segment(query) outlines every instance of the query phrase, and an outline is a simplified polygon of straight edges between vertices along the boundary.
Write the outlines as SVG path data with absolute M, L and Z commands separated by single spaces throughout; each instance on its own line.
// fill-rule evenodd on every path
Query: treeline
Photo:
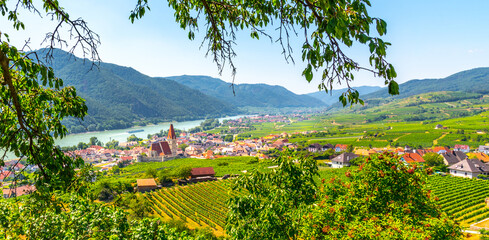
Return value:
M 207 119 L 200 124 L 201 125 L 190 129 L 189 130 L 190 133 L 194 133 L 201 132 L 213 129 L 217 127 L 221 126 L 221 125 L 218 119 L 210 118 L 212 119 Z
M 167 119 L 159 118 L 151 118 L 142 120 L 136 116 L 126 116 L 122 119 L 117 119 L 97 116 L 97 119 L 89 115 L 83 121 L 73 118 L 67 118 L 62 122 L 67 128 L 71 134 L 78 133 L 98 131 L 111 130 L 130 128 L 136 126 L 145 126 L 151 124 L 157 124 L 163 122 L 167 122 L 176 121 L 178 122 L 195 120 L 202 119 L 202 116 L 197 115 L 179 116 Z M 221 117 L 219 114 L 214 117 Z
M 160 132 L 153 134 L 149 134 L 148 133 L 147 138 L 150 139 L 155 136 L 158 137 L 163 137 L 168 136 L 169 130 L 162 130 L 164 129 L 160 130 Z M 179 137 L 181 133 L 185 132 L 184 131 L 180 129 L 174 128 L 174 130 L 176 137 Z

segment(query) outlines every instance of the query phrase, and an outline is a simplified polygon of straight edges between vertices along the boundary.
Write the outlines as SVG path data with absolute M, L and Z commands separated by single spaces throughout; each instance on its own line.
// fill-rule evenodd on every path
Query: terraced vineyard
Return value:
M 446 213 L 452 216 L 464 225 L 469 225 L 489 217 L 489 207 L 487 207 L 484 201 L 486 197 L 489 197 L 489 181 L 446 176 L 447 177 L 435 176 L 430 176 L 428 184 L 429 184 L 433 194 L 440 199 L 438 202 Z
M 179 219 L 185 222 L 189 228 L 210 227 L 216 235 L 223 235 L 223 228 L 225 224 L 225 220 L 227 209 L 225 204 L 229 198 L 238 194 L 230 191 L 230 186 L 229 182 L 223 181 L 210 182 L 200 183 L 187 186 L 180 186 L 168 188 L 144 194 L 152 202 L 154 212 L 162 218 L 166 220 L 173 219 Z
M 240 193 L 230 191 L 230 182 L 224 181 L 216 181 L 214 182 L 209 182 L 163 189 L 158 191 L 147 193 L 145 195 L 152 203 L 153 209 L 156 214 L 165 220 L 176 219 L 184 221 L 188 227 L 193 229 L 197 228 L 208 227 L 212 229 L 216 235 L 220 236 L 224 235 L 225 220 L 227 209 L 225 204 L 230 197 L 235 196 Z M 431 176 L 428 183 L 433 195 L 440 199 L 438 202 L 444 211 L 466 226 L 489 217 L 489 210 L 484 201 L 486 197 L 489 197 L 489 181 L 466 179 L 458 177 L 451 177 Z

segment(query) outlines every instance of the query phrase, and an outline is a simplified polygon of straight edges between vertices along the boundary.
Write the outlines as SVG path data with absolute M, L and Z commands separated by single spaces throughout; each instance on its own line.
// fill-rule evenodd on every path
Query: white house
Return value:
M 485 145 L 480 145 L 479 148 L 479 152 L 482 152 L 486 154 L 489 154 L 489 146 Z
M 460 151 L 466 153 L 470 152 L 470 147 L 467 145 L 462 145 L 456 144 L 458 145 L 455 145 L 453 150 L 456 151 Z
M 466 159 L 462 161 L 448 167 L 449 171 L 450 169 L 450 173 L 454 176 L 469 178 L 475 178 L 479 175 L 483 175 L 488 176 L 489 174 L 489 166 L 477 159 Z
M 346 166 L 350 166 L 350 161 L 353 159 L 358 157 L 359 156 L 353 153 L 346 153 L 346 152 L 332 159 L 332 163 L 331 167 L 336 168 L 341 168 Z

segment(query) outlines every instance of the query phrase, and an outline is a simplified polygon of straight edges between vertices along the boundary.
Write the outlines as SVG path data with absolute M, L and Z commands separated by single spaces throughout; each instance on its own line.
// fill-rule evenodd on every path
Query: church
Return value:
M 168 135 L 166 141 L 159 141 L 151 143 L 150 148 L 150 152 L 149 156 L 139 155 L 137 157 L 137 162 L 160 162 L 169 160 L 174 159 L 177 155 L 177 141 L 176 136 L 173 125 L 171 123 Z

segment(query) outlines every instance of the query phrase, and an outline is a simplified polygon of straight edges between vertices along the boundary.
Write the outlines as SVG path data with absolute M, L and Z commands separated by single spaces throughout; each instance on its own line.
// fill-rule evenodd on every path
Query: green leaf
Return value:
M 399 93 L 399 86 L 397 82 L 393 80 L 389 82 L 388 88 L 389 94 L 394 95 L 398 95 Z
M 313 77 L 312 68 L 310 64 L 308 64 L 307 68 L 303 71 L 302 75 L 305 76 L 306 80 L 309 82 L 311 82 Z

